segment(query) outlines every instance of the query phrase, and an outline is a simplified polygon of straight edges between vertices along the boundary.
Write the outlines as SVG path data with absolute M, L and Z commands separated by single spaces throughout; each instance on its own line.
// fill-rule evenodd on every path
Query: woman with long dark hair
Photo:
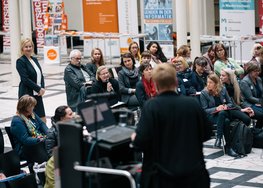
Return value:
M 131 53 L 126 53 L 122 55 L 121 59 L 121 63 L 122 69 L 118 72 L 118 76 L 119 88 L 122 102 L 126 103 L 128 106 L 129 107 L 135 106 L 139 106 L 139 103 L 135 95 L 136 89 L 136 85 L 139 80 L 139 77 L 138 70 L 135 66 L 135 61 Z
M 167 59 L 163 52 L 161 47 L 158 42 L 154 41 L 151 41 L 147 46 L 147 50 L 149 50 L 152 56 L 151 64 L 153 68 L 157 65 L 156 64 L 167 62 Z

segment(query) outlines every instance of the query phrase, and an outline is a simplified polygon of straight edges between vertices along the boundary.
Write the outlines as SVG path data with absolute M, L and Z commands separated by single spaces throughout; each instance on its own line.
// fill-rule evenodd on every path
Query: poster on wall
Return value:
M 8 0 L 2 0 L 2 21 L 3 25 L 2 27 L 2 31 L 7 32 L 11 31 L 10 30 L 9 23 L 9 15 Z M 3 52 L 6 53 L 10 53 L 10 36 L 3 36 Z
M 84 32 L 89 32 L 89 37 L 84 37 L 84 52 L 84 57 L 90 57 L 91 51 L 92 49 L 87 45 L 92 44 L 92 48 L 99 47 L 97 48 L 103 47 L 102 50 L 103 55 L 110 58 L 116 56 L 120 56 L 119 47 L 119 43 L 116 39 L 116 35 L 119 31 L 118 26 L 118 9 L 117 0 L 100 0 L 96 1 L 92 0 L 82 0 L 83 8 L 83 18 Z M 100 33 L 101 31 L 101 37 L 96 36 L 95 32 Z M 106 50 L 110 48 L 112 50 Z M 94 35 L 91 34 L 94 33 Z
M 230 41 L 234 42 L 236 47 L 232 48 L 232 57 L 241 62 L 245 62 L 251 59 L 251 54 L 249 53 L 253 46 L 254 42 L 242 41 L 246 36 L 251 35 L 255 35 L 255 11 L 254 0 L 239 1 L 235 0 L 220 0 L 220 36 L 228 37 Z
M 157 41 L 161 46 L 167 58 L 170 58 L 174 56 L 173 51 L 172 35 L 173 21 L 173 1 L 171 0 L 165 0 L 161 1 L 153 0 L 143 0 L 145 1 L 141 1 L 142 13 L 142 20 L 143 32 L 148 35 L 145 39 L 145 47 L 151 41 Z
M 118 32 L 118 15 L 117 4 L 117 0 L 101 0 L 97 1 L 91 0 L 83 0 L 83 10 L 84 30 L 86 32 Z

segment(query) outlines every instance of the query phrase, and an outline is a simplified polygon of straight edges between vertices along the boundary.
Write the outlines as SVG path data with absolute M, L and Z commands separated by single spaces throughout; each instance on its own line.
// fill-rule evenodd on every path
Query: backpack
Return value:
M 239 121 L 233 121 L 235 122 L 231 122 L 231 124 L 233 127 L 231 133 L 231 146 L 236 153 L 246 156 L 246 154 L 250 153 L 252 148 L 253 142 L 253 135 L 251 129 L 244 124 L 243 122 Z

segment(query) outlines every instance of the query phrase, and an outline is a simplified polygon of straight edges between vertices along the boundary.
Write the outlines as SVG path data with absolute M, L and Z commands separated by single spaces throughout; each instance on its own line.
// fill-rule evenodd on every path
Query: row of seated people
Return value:
M 156 42 L 150 42 L 147 46 L 147 51 L 141 54 L 139 52 L 139 47 L 136 42 L 132 42 L 129 46 L 130 52 L 122 55 L 120 64 L 121 66 L 116 73 L 115 69 L 110 70 L 111 76 L 108 73 L 109 71 L 102 68 L 98 69 L 100 66 L 105 65 L 102 52 L 99 48 L 94 48 L 91 53 L 92 62 L 85 65 L 81 63 L 82 55 L 79 50 L 73 50 L 70 54 L 70 61 L 69 65 L 65 68 L 64 75 L 65 87 L 66 85 L 67 104 L 73 109 L 71 110 L 76 111 L 77 104 L 84 101 L 89 94 L 100 92 L 108 92 L 113 91 L 117 93 L 119 98 L 116 98 L 127 104 L 128 107 L 135 107 L 140 105 L 135 95 L 136 87 L 137 82 L 140 80 L 140 74 L 138 70 L 139 65 L 143 62 L 147 61 L 151 64 L 153 68 L 158 64 L 163 62 L 167 62 L 167 58 L 164 55 L 159 44 Z M 118 82 L 117 82 L 111 77 L 118 77 Z

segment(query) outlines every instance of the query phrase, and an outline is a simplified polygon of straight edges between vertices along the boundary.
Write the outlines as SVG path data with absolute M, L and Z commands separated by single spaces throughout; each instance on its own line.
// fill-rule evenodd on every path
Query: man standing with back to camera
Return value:
M 203 142 L 210 138 L 210 128 L 205 113 L 195 99 L 184 96 L 180 96 L 176 93 L 177 85 L 176 70 L 169 64 L 159 64 L 153 71 L 153 81 L 155 82 L 159 95 L 145 103 L 142 111 L 142 115 L 138 125 L 136 131 L 132 136 L 133 144 L 135 148 L 141 150 L 144 154 L 141 182 L 141 188 L 172 188 L 176 187 L 185 188 L 210 188 L 210 178 L 205 166 L 204 158 L 202 150 Z

